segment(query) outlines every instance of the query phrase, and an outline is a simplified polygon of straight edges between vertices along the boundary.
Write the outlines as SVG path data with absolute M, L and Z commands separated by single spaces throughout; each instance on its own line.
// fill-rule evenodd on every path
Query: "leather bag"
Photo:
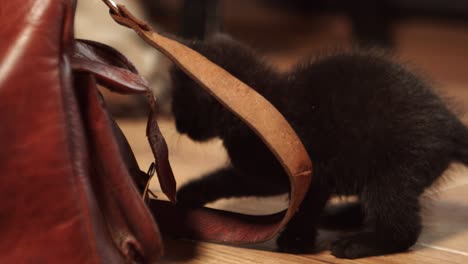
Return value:
M 147 91 L 146 83 L 137 73 L 132 64 L 116 51 L 99 43 L 75 40 L 73 34 L 73 21 L 76 1 L 32 0 L 21 1 L 5 0 L 0 5 L 1 31 L 0 54 L 0 166 L 1 175 L 0 188 L 0 229 L 2 235 L 0 241 L 0 263 L 154 263 L 162 254 L 162 245 L 158 228 L 133 180 L 144 187 L 148 177 L 140 171 L 128 144 L 120 130 L 106 111 L 103 101 L 96 88 L 97 82 L 120 93 L 143 93 Z
M 76 0 L 27 0 L 21 2 L 6 0 L 0 4 L 1 31 L 0 59 L 0 169 L 2 173 L 0 188 L 0 228 L 2 235 L 0 242 L 0 263 L 155 263 L 163 253 L 163 249 L 159 229 L 166 235 L 226 243 L 253 243 L 268 240 L 280 231 L 298 209 L 311 181 L 311 162 L 299 139 L 282 115 L 269 103 L 252 89 L 199 54 L 175 41 L 153 32 L 149 26 L 136 18 L 124 7 L 107 0 L 102 1 L 109 6 L 111 16 L 119 23 L 133 29 L 146 41 L 165 54 L 219 101 L 248 124 L 264 141 L 281 163 L 290 177 L 292 191 L 290 205 L 287 211 L 265 216 L 251 216 L 206 208 L 190 209 L 174 206 L 176 185 L 168 159 L 167 147 L 156 120 L 156 101 L 148 89 L 146 81 L 139 76 L 134 66 L 121 54 L 112 48 L 96 42 L 74 39 L 73 24 Z M 118 93 L 146 93 L 151 109 L 146 132 L 155 158 L 155 167 L 161 188 L 171 202 L 145 199 L 150 176 L 139 169 L 132 151 L 121 131 L 106 110 L 105 105 L 96 88 L 98 83 Z M 272 120 L 267 127 L 259 120 Z

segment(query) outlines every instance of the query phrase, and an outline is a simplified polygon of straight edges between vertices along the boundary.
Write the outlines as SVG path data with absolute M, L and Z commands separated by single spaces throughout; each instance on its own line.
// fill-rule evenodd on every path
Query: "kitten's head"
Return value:
M 175 67 L 173 67 L 171 71 L 172 85 L 172 112 L 175 118 L 176 128 L 179 133 L 186 134 L 195 141 L 205 141 L 213 138 L 219 136 L 219 114 L 221 105 L 204 90 L 183 72 Z
M 220 137 L 223 130 L 223 125 L 227 124 L 230 117 L 229 111 L 224 110 L 224 107 L 203 89 L 177 67 L 173 66 L 171 69 L 172 89 L 172 111 L 176 121 L 176 127 L 179 132 L 186 134 L 193 139 L 199 141 L 204 141 L 216 137 Z M 249 80 L 248 76 L 252 75 L 256 72 L 252 65 L 255 65 L 256 59 L 252 51 L 241 43 L 224 34 L 216 34 L 204 41 L 192 41 L 178 40 L 190 47 L 228 71 L 239 79 Z

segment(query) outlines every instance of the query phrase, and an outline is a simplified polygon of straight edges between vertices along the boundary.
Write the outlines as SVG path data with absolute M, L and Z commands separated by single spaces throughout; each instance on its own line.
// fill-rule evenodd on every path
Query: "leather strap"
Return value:
M 158 172 L 158 177 L 163 193 L 173 202 L 175 202 L 176 188 L 176 184 L 168 158 L 168 150 L 167 145 L 160 131 L 156 118 L 156 103 L 154 97 L 149 88 L 146 80 L 141 77 L 134 66 L 122 55 L 117 51 L 110 47 L 97 42 L 86 40 L 78 40 L 75 44 L 75 49 L 72 59 L 72 66 L 75 71 L 80 72 L 80 71 L 93 73 L 99 83 L 111 90 L 115 92 L 126 94 L 146 93 L 150 104 L 150 114 L 146 133 L 153 153 L 155 157 L 155 165 Z M 139 178 L 136 183 L 142 190 Z
M 284 227 L 298 209 L 308 190 L 312 174 L 312 163 L 300 139 L 279 111 L 270 103 L 253 89 L 205 57 L 184 45 L 178 42 L 156 33 L 145 23 L 135 18 L 124 6 L 116 4 L 110 0 L 103 0 L 110 8 L 110 14 L 116 22 L 132 29 L 144 40 L 169 58 L 188 75 L 222 104 L 247 124 L 265 143 L 283 166 L 289 177 L 291 186 L 291 192 L 289 208 L 281 219 L 278 214 L 267 216 L 249 216 L 205 208 L 192 210 L 176 208 L 160 202 L 155 202 L 149 206 L 157 216 L 161 230 L 193 238 L 219 242 L 239 243 L 260 242 L 270 239 Z M 180 231 L 185 226 L 187 232 Z M 174 225 L 180 223 L 180 228 Z

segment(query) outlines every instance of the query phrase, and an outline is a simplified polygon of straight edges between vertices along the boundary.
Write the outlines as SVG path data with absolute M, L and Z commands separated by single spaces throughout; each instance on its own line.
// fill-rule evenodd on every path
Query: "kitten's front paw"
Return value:
M 195 186 L 197 185 L 193 183 L 189 183 L 189 184 L 182 186 L 179 190 L 176 195 L 177 200 L 177 204 L 186 207 L 190 207 L 194 208 L 197 207 L 201 207 L 210 201 L 205 197 L 205 193 Z
M 349 203 L 337 204 L 333 204 L 326 207 L 320 217 L 319 226 L 326 229 L 338 230 L 357 229 L 363 226 L 364 222 L 364 215 L 362 207 L 359 202 L 347 202 Z
M 314 247 L 316 235 L 304 232 L 294 231 L 290 231 L 286 229 L 286 230 L 281 233 L 276 241 L 277 245 L 277 250 L 280 252 L 297 254 L 308 253 L 312 251 Z
M 359 258 L 387 254 L 395 251 L 383 245 L 378 241 L 373 233 L 359 233 L 357 234 L 340 238 L 331 244 L 331 252 L 335 257 L 340 258 L 354 259 Z

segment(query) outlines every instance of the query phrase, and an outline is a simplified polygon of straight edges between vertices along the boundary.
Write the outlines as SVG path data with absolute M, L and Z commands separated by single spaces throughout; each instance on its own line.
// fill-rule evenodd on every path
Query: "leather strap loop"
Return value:
M 135 20 L 134 16 L 122 5 L 118 5 L 118 11 L 111 12 L 111 16 L 117 23 L 133 29 L 142 38 L 148 43 L 164 54 L 210 94 L 247 124 L 264 142 L 280 162 L 289 176 L 291 187 L 291 194 L 290 205 L 282 220 L 276 215 L 256 217 L 230 213 L 218 210 L 206 209 L 183 210 L 179 208 L 170 207 L 160 202 L 154 202 L 150 207 L 156 215 L 162 231 L 177 232 L 178 228 L 174 226 L 175 217 L 179 220 L 179 224 L 189 226 L 190 232 L 186 232 L 191 238 L 195 238 L 213 241 L 235 243 L 261 242 L 271 238 L 284 227 L 298 209 L 309 187 L 312 173 L 312 163 L 302 143 L 292 128 L 282 115 L 275 107 L 253 89 L 233 76 L 223 69 L 200 54 L 178 42 L 156 33 L 139 20 Z M 107 3 L 112 1 L 102 0 Z M 184 229 L 181 225 L 178 229 Z

